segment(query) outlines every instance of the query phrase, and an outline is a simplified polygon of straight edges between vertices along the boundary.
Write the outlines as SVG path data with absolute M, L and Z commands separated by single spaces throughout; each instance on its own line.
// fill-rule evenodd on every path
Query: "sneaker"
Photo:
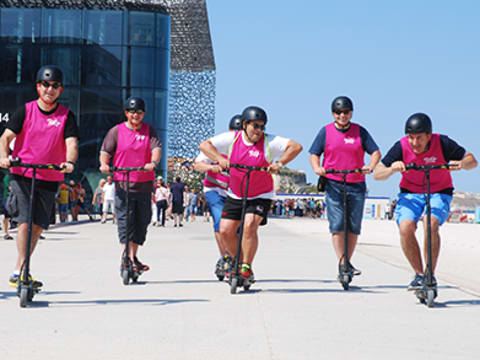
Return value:
M 242 277 L 250 282 L 254 282 L 254 275 L 250 265 L 246 263 L 243 263 L 241 266 L 240 270 L 240 274 Z
M 352 272 L 354 276 L 358 276 L 361 275 L 362 271 L 361 273 L 361 270 L 357 269 L 349 262 L 349 265 Z
M 18 274 L 13 274 L 9 279 L 9 285 L 12 287 L 18 287 L 19 284 L 18 284 L 20 277 Z M 33 281 L 33 287 L 36 288 L 41 288 L 43 285 L 43 283 L 34 279 L 30 274 L 29 276 L 29 281 Z
M 17 283 L 19 278 L 19 275 L 17 274 L 13 274 L 9 279 L 9 286 L 13 287 L 17 287 Z
M 177 224 L 174 224 L 174 227 L 177 227 Z
M 424 275 L 422 274 L 415 274 L 414 278 L 409 285 L 407 289 L 409 291 L 417 290 L 422 288 L 424 280 Z
M 232 257 L 228 255 L 224 255 L 223 258 L 223 268 L 225 271 L 229 271 L 231 268 L 233 264 L 233 260 L 234 260 Z
M 150 269 L 148 265 L 141 263 L 135 255 L 134 259 L 134 263 L 140 271 L 148 271 Z
M 44 240 L 45 238 L 45 236 L 41 235 L 40 234 L 39 239 Z
M 183 227 L 183 224 L 181 223 L 180 222 L 179 227 Z
M 434 275 L 432 275 L 432 284 L 435 288 L 437 285 L 437 281 Z M 423 278 L 423 284 L 426 285 L 427 283 L 427 278 L 426 274 Z
M 13 240 L 13 237 L 11 235 L 7 234 L 8 235 L 4 235 L 4 239 L 7 240 Z

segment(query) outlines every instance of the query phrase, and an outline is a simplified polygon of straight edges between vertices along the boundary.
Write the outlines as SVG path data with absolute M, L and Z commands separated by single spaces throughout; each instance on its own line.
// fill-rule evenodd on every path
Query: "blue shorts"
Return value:
M 326 196 L 327 217 L 329 222 L 329 228 L 331 233 L 337 233 L 345 231 L 344 230 L 343 183 L 328 180 L 325 188 Z M 356 184 L 347 184 L 347 203 L 349 215 L 347 219 L 347 228 L 348 232 L 359 235 L 361 231 L 361 223 L 363 216 L 363 212 L 366 192 L 365 183 L 360 183 Z
M 413 220 L 416 224 L 426 209 L 426 195 L 413 193 L 400 193 L 398 196 L 398 200 L 395 209 L 395 216 L 397 224 L 404 220 Z M 436 217 L 440 226 L 444 223 L 448 217 L 450 212 L 450 204 L 452 199 L 451 195 L 439 193 L 431 194 L 430 202 L 431 206 L 431 214 Z
M 213 220 L 214 231 L 217 232 L 219 231 L 221 217 L 226 197 L 223 197 L 215 191 L 207 191 L 205 194 L 205 198 L 209 206 L 210 210 Z
M 59 204 L 59 212 L 64 213 L 66 213 L 68 210 L 68 204 Z

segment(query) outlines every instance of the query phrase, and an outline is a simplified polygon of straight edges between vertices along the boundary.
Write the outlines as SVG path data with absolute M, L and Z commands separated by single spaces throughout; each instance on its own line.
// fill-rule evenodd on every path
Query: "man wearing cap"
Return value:
M 78 154 L 78 139 L 79 133 L 74 114 L 67 108 L 59 104 L 58 100 L 64 89 L 63 84 L 63 74 L 60 68 L 54 65 L 46 65 L 39 69 L 36 78 L 36 89 L 39 96 L 37 100 L 32 101 L 17 109 L 7 125 L 5 131 L 0 139 L 0 167 L 9 168 L 11 164 L 8 154 L 11 142 L 15 139 L 12 155 L 13 158 L 20 158 L 24 163 L 47 164 L 52 163 L 60 165 L 62 171 L 38 169 L 36 175 L 36 189 L 34 197 L 32 240 L 32 253 L 43 230 L 48 228 L 57 190 L 59 183 L 64 181 L 64 173 L 71 173 L 74 169 Z M 8 281 L 10 285 L 16 287 L 22 266 L 26 258 L 26 247 L 28 227 L 27 221 L 32 173 L 32 169 L 14 167 L 10 170 L 12 175 L 11 182 L 12 192 L 17 196 L 18 214 L 12 219 L 20 224 L 17 236 L 17 245 L 18 255 L 13 274 Z M 41 281 L 35 280 L 33 286 L 39 289 L 42 285 Z
M 139 97 L 131 97 L 124 103 L 124 113 L 127 120 L 110 129 L 103 142 L 100 154 L 100 171 L 106 174 L 111 173 L 110 161 L 113 157 L 113 167 L 143 167 L 146 171 L 131 171 L 129 177 L 129 213 L 126 208 L 127 184 L 126 173 L 119 171 L 114 172 L 115 190 L 115 211 L 117 218 L 119 239 L 124 250 L 127 241 L 129 241 L 129 257 L 132 264 L 140 271 L 149 271 L 148 265 L 142 264 L 137 257 L 138 248 L 145 242 L 147 229 L 152 217 L 151 197 L 155 175 L 154 171 L 160 160 L 161 154 L 161 144 L 156 131 L 151 125 L 143 122 L 146 112 L 145 101 Z M 127 230 L 127 215 L 129 219 L 129 227 Z M 122 263 L 122 267 L 126 265 Z

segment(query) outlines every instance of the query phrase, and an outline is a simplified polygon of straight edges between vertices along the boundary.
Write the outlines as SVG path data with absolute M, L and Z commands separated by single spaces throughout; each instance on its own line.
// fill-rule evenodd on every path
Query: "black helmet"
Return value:
M 430 119 L 426 114 L 422 113 L 415 113 L 408 118 L 405 127 L 405 134 L 414 134 L 423 133 L 432 134 L 432 123 Z
M 255 106 L 250 106 L 246 108 L 245 108 L 242 113 L 242 117 L 243 121 L 247 123 L 254 120 L 258 120 L 263 121 L 266 125 L 267 121 L 267 116 L 264 110 L 259 107 Z
M 41 67 L 37 73 L 36 80 L 37 83 L 43 80 L 59 82 L 59 83 L 63 83 L 63 74 L 61 70 L 58 66 L 54 65 L 46 65 Z
M 242 116 L 238 114 L 234 116 L 233 116 L 229 124 L 229 130 L 241 130 L 242 128 Z
M 135 109 L 133 110 L 139 109 L 145 111 L 146 111 L 145 103 L 143 99 L 139 97 L 131 97 L 129 98 L 128 98 L 124 105 L 124 110 L 128 110 Z
M 340 97 L 336 97 L 333 101 L 331 107 L 332 112 L 339 109 L 349 109 L 353 111 L 353 104 L 351 100 L 348 97 L 344 96 L 338 96 Z

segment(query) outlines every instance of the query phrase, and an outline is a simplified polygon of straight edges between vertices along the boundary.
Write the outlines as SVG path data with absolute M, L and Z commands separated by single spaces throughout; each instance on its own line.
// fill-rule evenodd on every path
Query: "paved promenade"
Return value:
M 165 228 L 150 228 L 145 246 L 141 249 L 140 258 L 152 267 L 136 285 L 123 286 L 119 274 L 120 248 L 117 242 L 116 227 L 111 224 L 88 223 L 59 227 L 48 232 L 37 248 L 32 265 L 33 274 L 45 283 L 43 291 L 37 295 L 29 308 L 21 309 L 14 290 L 7 283 L 16 255 L 15 241 L 0 241 L 0 359 L 18 360 L 117 359 L 240 359 L 244 360 L 339 359 L 480 359 L 480 284 L 477 267 L 480 257 L 480 226 L 448 224 L 442 228 L 442 252 L 438 269 L 439 291 L 436 307 L 431 309 L 419 304 L 413 294 L 405 291 L 412 275 L 401 252 L 395 223 L 385 221 L 365 221 L 357 252 L 352 262 L 364 272 L 354 280 L 351 291 L 344 291 L 335 279 L 337 265 L 329 237 L 327 221 L 306 219 L 270 219 L 268 226 L 262 228 L 260 246 L 254 265 L 257 281 L 249 292 L 230 296 L 228 284 L 217 281 L 213 274 L 213 268 L 218 256 L 210 224 L 199 217 L 195 223 L 186 223 L 183 228 L 173 228 L 170 221 Z

